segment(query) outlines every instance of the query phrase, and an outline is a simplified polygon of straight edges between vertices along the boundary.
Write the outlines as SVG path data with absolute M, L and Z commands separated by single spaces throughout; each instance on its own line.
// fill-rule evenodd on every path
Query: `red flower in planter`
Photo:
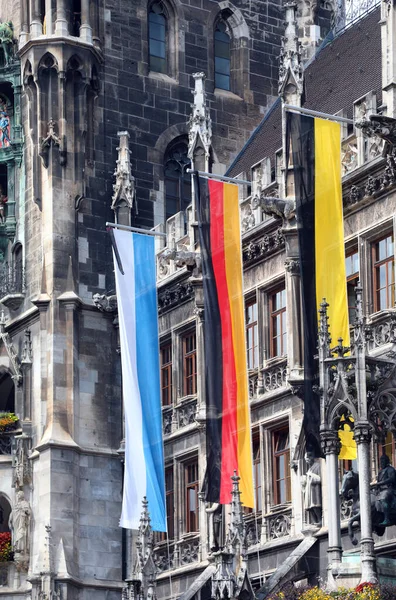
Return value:
M 372 583 L 368 582 L 362 582 L 355 588 L 355 592 L 359 592 L 358 593 L 362 591 L 366 588 L 373 588 L 376 586 Z
M 11 534 L 10 532 L 0 532 L 0 562 L 7 562 L 12 560 Z

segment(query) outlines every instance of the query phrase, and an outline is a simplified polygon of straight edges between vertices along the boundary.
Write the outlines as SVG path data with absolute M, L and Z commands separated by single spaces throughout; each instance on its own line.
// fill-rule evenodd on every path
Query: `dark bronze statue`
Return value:
M 396 525 L 396 469 L 391 466 L 388 456 L 384 454 L 381 456 L 380 463 L 381 468 L 378 474 L 376 483 L 372 485 L 370 497 L 371 501 L 371 511 L 373 531 L 380 536 L 384 534 L 385 528 L 392 525 Z M 358 473 L 353 471 L 347 471 L 343 478 L 341 490 L 341 494 L 344 498 L 353 500 L 352 509 L 352 515 L 348 523 L 348 530 L 349 536 L 353 544 L 357 546 L 357 540 L 354 534 L 353 526 L 360 523 L 359 479 Z

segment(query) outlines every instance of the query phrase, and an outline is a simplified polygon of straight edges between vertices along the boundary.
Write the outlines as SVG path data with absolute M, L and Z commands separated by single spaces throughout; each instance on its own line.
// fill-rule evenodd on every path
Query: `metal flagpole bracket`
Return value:
M 148 230 L 141 228 L 133 227 L 116 223 L 106 222 L 106 227 L 110 229 L 115 228 L 119 229 L 138 233 L 155 236 L 166 237 L 166 233 L 154 231 L 152 230 Z
M 192 174 L 196 174 L 202 177 L 236 184 L 251 185 L 251 181 L 233 178 L 225 176 L 215 174 L 207 172 L 199 171 L 191 169 L 186 169 L 186 172 Z
M 330 120 L 342 123 L 351 124 L 355 124 L 354 120 L 339 116 L 326 113 L 320 112 L 313 110 L 295 106 L 286 104 L 284 104 L 283 107 L 286 111 L 299 113 L 328 120 Z

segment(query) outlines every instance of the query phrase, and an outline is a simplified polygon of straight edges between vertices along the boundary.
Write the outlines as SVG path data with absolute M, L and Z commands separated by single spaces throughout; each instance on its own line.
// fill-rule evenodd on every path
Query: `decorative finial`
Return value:
M 206 77 L 204 73 L 201 72 L 192 74 L 196 85 L 193 91 L 194 99 L 192 106 L 192 113 L 188 122 L 189 130 L 189 137 L 188 156 L 194 163 L 194 152 L 201 141 L 205 155 L 205 170 L 209 171 L 209 165 L 210 151 L 212 136 L 212 128 L 210 114 L 206 104 L 206 95 L 204 85 L 204 81 Z
M 329 305 L 324 297 L 320 305 L 319 314 L 319 350 L 322 351 L 325 358 L 329 356 L 330 354 L 331 336 L 330 338 L 329 327 L 327 309 Z
M 301 51 L 301 45 L 298 38 L 297 31 L 297 22 L 296 17 L 297 3 L 293 1 L 285 2 L 285 9 L 286 13 L 285 18 L 286 27 L 284 36 L 282 42 L 279 63 L 279 82 L 278 87 L 279 95 L 286 101 L 300 104 L 300 99 L 303 93 L 303 69 Z
M 116 179 L 113 189 L 112 203 L 111 207 L 115 212 L 116 223 L 120 223 L 120 209 L 124 208 L 128 211 L 129 223 L 122 224 L 130 224 L 130 212 L 133 207 L 137 214 L 137 206 L 135 198 L 135 179 L 132 174 L 130 160 L 129 139 L 129 135 L 128 131 L 118 132 L 119 139 L 117 166 L 114 175 Z

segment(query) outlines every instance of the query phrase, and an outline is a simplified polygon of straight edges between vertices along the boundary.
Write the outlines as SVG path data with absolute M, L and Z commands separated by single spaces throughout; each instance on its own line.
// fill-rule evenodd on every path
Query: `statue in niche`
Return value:
M 380 525 L 386 527 L 394 523 L 396 510 L 396 470 L 390 463 L 389 457 L 385 454 L 383 454 L 380 459 L 380 470 L 377 477 L 377 483 L 373 486 L 376 490 L 376 507 L 378 511 L 383 513 L 384 518 Z
M 0 224 L 4 224 L 6 221 L 5 207 L 8 200 L 8 198 L 3 192 L 3 188 L 1 184 L 0 185 Z
M 322 521 L 322 506 L 321 483 L 320 463 L 312 451 L 307 451 L 305 455 L 305 460 L 308 466 L 308 470 L 301 483 L 304 495 L 304 508 L 308 517 L 307 522 L 310 524 L 320 526 Z
M 23 490 L 18 490 L 16 496 L 16 502 L 10 515 L 9 526 L 12 533 L 12 544 L 16 562 L 19 554 L 21 558 L 26 556 L 29 551 L 29 546 L 31 509 L 29 503 L 25 498 Z
M 7 110 L 6 103 L 1 103 L 0 106 L 0 148 L 5 148 L 11 145 L 10 129 L 10 119 Z
M 4 56 L 4 66 L 8 66 L 12 61 L 14 54 L 14 30 L 13 23 L 10 21 L 6 22 L 0 22 L 0 47 L 2 48 Z
M 221 529 L 223 514 L 223 508 L 221 504 L 216 503 L 212 503 L 210 507 L 206 508 L 206 512 L 208 515 L 208 527 L 209 547 L 211 552 L 217 552 L 221 547 Z

